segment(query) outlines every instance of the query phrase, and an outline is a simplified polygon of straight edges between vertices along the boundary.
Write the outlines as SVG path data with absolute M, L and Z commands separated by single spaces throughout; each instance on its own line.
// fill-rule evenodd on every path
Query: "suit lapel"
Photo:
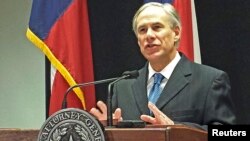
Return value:
M 147 91 L 147 76 L 148 78 L 147 63 L 142 70 L 141 68 L 141 72 L 140 72 L 138 77 L 134 84 L 135 85 L 132 85 L 133 92 L 136 103 L 140 110 L 141 114 L 149 114 L 148 104 Z
M 190 80 L 186 78 L 191 75 L 190 62 L 184 57 L 186 56 L 182 56 L 182 58 L 178 64 L 177 65 L 169 79 L 165 87 L 164 88 L 160 97 L 156 104 L 159 109 L 161 109 L 165 105 L 171 101 L 176 95 L 180 93 L 181 90 L 188 85 L 189 81 Z

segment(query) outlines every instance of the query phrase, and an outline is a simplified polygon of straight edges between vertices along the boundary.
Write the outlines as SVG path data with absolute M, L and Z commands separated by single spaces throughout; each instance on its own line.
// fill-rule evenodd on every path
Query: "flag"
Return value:
M 55 74 L 52 74 L 51 85 L 51 95 L 49 111 L 50 115 L 61 109 L 63 97 L 68 88 L 78 83 L 88 82 L 94 80 L 92 57 L 92 53 L 88 17 L 87 0 L 33 0 L 31 13 L 29 22 L 29 26 L 26 33 L 27 38 L 39 48 L 47 57 L 55 70 Z M 76 88 L 67 96 L 68 107 L 78 108 L 88 110 L 94 106 L 96 102 L 95 99 L 95 90 L 93 85 L 85 88 Z
M 196 17 L 194 0 L 144 0 L 145 4 L 147 2 L 152 2 L 169 3 L 173 5 L 177 11 L 179 15 L 181 20 L 182 30 L 181 39 L 180 41 L 178 50 L 184 54 L 191 60 L 198 63 L 201 63 L 200 47 L 199 43 L 199 39 L 197 26 L 197 22 Z

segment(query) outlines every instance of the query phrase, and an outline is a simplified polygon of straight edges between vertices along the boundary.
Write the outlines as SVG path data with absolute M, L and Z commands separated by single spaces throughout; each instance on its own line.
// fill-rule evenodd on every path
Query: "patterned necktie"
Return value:
M 164 78 L 164 77 L 163 75 L 159 73 L 155 73 L 154 76 L 154 82 L 153 86 L 150 91 L 149 97 L 149 101 L 153 103 L 154 104 L 156 103 L 160 95 L 160 86 L 161 82 Z

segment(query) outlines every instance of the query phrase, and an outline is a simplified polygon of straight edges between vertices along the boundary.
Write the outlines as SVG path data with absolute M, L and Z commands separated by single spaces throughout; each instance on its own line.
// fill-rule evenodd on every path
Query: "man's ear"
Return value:
M 179 26 L 175 26 L 173 30 L 175 34 L 174 41 L 175 39 L 175 42 L 179 40 L 180 40 L 181 34 L 181 30 Z

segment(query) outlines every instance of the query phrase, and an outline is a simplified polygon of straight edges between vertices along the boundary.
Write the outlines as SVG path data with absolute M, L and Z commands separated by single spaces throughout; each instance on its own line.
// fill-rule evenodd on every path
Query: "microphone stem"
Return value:
M 120 77 L 114 77 L 116 78 L 112 78 L 103 80 L 96 81 L 94 82 L 82 83 L 84 84 L 79 84 L 79 86 L 86 86 L 94 84 L 100 84 L 100 83 L 112 81 L 117 79 Z M 74 88 L 75 88 L 75 87 L 74 86 Z
M 117 82 L 121 80 L 129 77 L 131 75 L 124 75 L 120 77 L 119 78 L 112 82 L 108 85 L 108 89 L 107 104 L 107 125 L 108 127 L 112 127 L 113 125 L 113 118 L 112 107 L 112 103 L 113 89 L 113 85 Z
M 112 127 L 113 125 L 113 119 L 112 106 L 112 102 L 113 88 L 113 84 L 109 85 L 108 84 L 108 89 L 107 104 L 107 125 L 108 127 Z
M 67 107 L 67 96 L 69 93 L 70 92 L 74 89 L 74 88 L 79 87 L 87 86 L 95 84 L 101 84 L 101 83 L 113 81 L 118 79 L 120 77 L 117 77 L 113 78 L 102 80 L 91 82 L 85 83 L 74 85 L 67 89 L 66 94 L 65 92 L 62 105 L 62 109 L 68 108 Z

